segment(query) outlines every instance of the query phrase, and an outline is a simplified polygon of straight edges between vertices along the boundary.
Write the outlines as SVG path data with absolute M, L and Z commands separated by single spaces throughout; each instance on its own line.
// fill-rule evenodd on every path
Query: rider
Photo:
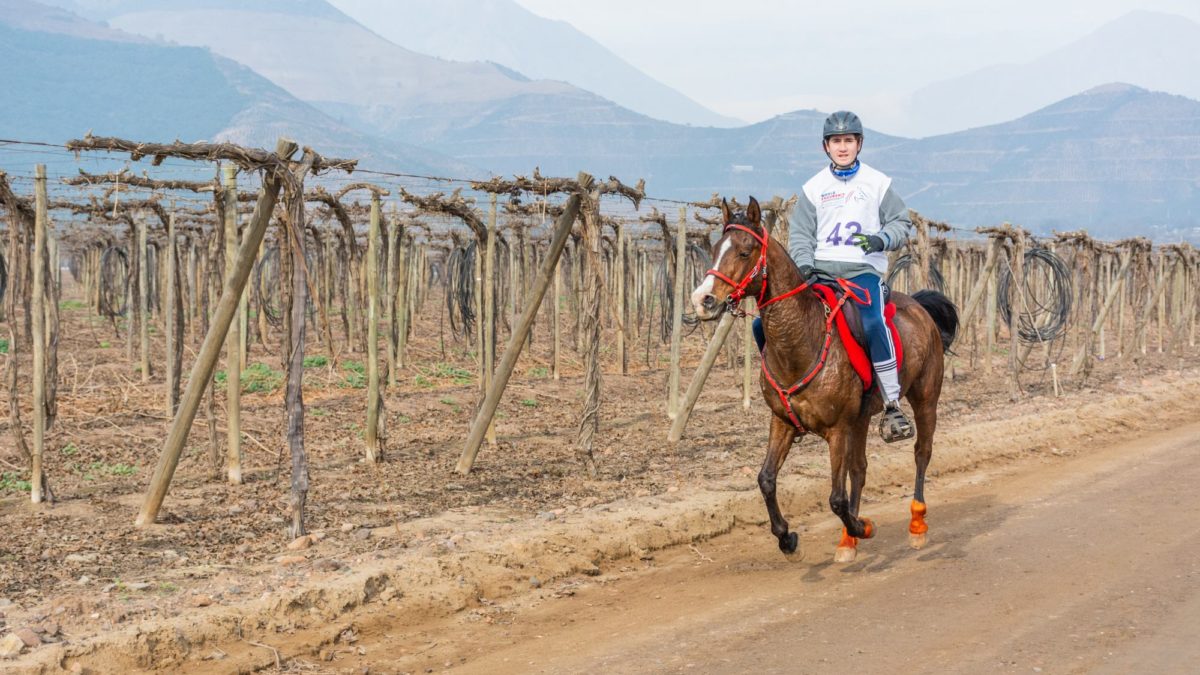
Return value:
M 791 221 L 789 233 L 789 252 L 805 281 L 812 282 L 818 272 L 826 276 L 847 279 L 867 290 L 871 304 L 859 306 L 868 348 L 885 406 L 881 428 L 892 428 L 891 441 L 912 436 L 912 426 L 899 407 L 900 389 L 895 347 L 883 314 L 887 291 L 883 281 L 888 269 L 887 251 L 900 249 L 908 239 L 912 225 L 906 205 L 892 187 L 890 177 L 858 160 L 863 141 L 863 127 L 859 118 L 850 111 L 837 111 L 824 120 L 823 149 L 832 162 L 805 183 Z

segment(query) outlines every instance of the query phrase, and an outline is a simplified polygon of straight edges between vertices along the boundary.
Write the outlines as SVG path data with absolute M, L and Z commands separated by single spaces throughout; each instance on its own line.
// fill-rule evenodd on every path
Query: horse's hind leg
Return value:
M 798 543 L 798 534 L 789 531 L 787 522 L 780 512 L 776 495 L 776 482 L 779 471 L 789 452 L 794 439 L 798 431 L 791 423 L 776 416 L 772 416 L 769 435 L 768 452 L 758 476 L 758 481 L 769 515 L 772 533 L 777 537 L 780 550 L 788 554 L 795 553 Z
M 925 518 L 927 511 L 924 493 L 925 475 L 932 453 L 933 438 L 937 422 L 937 401 L 939 392 L 935 392 L 932 396 L 918 396 L 910 395 L 909 399 L 913 406 L 917 433 L 914 449 L 914 456 L 916 469 L 914 494 L 911 506 L 911 519 L 909 528 L 911 548 L 922 549 L 926 542 L 928 527 Z

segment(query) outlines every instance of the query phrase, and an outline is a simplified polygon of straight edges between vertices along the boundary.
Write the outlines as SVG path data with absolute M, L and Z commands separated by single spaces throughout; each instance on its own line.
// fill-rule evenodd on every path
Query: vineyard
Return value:
M 524 527 L 706 487 L 752 486 L 767 434 L 749 317 L 696 321 L 688 297 L 709 269 L 711 244 L 722 234 L 720 195 L 687 202 L 655 198 L 645 181 L 531 175 L 470 180 L 379 171 L 281 139 L 274 151 L 211 143 L 157 144 L 88 136 L 59 145 L 33 144 L 51 166 L 3 166 L 0 172 L 0 351 L 7 402 L 0 446 L 0 621 L 31 632 L 16 652 L 67 668 L 74 660 L 157 668 L 225 659 L 212 648 L 235 631 L 263 666 L 288 667 L 266 637 L 334 621 L 352 605 L 403 600 L 416 617 L 466 608 L 491 621 L 483 596 L 503 596 L 531 583 L 524 566 L 506 583 L 482 567 L 445 561 L 481 531 L 518 538 Z M 914 234 L 906 250 L 893 253 L 891 286 L 902 292 L 937 287 L 957 305 L 962 327 L 947 365 L 943 420 L 977 419 L 1031 406 L 1059 409 L 1195 367 L 1200 254 L 1188 243 L 1095 240 L 1082 230 L 1034 234 L 1011 222 L 969 231 L 913 213 Z M 403 555 L 420 579 L 458 579 L 457 601 L 417 587 L 397 572 L 353 599 L 295 595 Z M 146 626 L 252 601 L 269 604 L 268 616 L 174 639 Z M 592 564 L 528 540 L 514 558 L 543 556 L 536 586 L 592 572 Z M 792 195 L 757 195 L 773 236 L 786 243 Z M 823 444 L 808 438 L 789 469 L 800 476 L 823 476 Z M 129 653 L 104 652 L 103 635 L 127 630 Z M 579 539 L 619 536 L 593 521 Z M 327 642 L 352 650 L 353 637 L 335 630 Z M 723 195 L 736 206 L 750 195 Z

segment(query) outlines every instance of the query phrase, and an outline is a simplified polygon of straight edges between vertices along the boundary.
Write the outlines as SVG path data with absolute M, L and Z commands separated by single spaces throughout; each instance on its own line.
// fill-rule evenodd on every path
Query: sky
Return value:
M 815 2 L 798 0 L 637 0 L 515 0 L 539 16 L 567 21 L 646 73 L 720 113 L 753 122 L 796 109 L 855 109 L 875 120 L 870 126 L 886 129 L 892 104 L 920 87 L 995 64 L 1027 62 L 1090 33 L 1107 22 L 1137 9 L 1175 14 L 1200 22 L 1200 3 L 1195 0 L 1094 0 L 1087 2 L 1052 0 L 1020 0 L 973 2 L 938 0 Z

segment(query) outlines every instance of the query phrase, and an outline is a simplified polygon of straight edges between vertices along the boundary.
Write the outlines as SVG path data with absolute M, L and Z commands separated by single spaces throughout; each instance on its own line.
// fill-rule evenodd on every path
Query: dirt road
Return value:
M 611 570 L 571 591 L 545 589 L 489 607 L 487 615 L 462 613 L 434 624 L 364 631 L 358 643 L 366 656 L 337 657 L 341 667 L 369 665 L 372 672 L 569 673 L 695 672 L 699 673 L 1084 672 L 1200 673 L 1200 424 L 1193 424 L 1128 443 L 1050 459 L 1038 458 L 930 484 L 930 544 L 919 552 L 907 544 L 907 498 L 896 490 L 877 494 L 862 510 L 880 525 L 880 535 L 861 546 L 858 561 L 845 566 L 831 563 L 838 532 L 829 513 L 789 514 L 792 524 L 810 523 L 801 538 L 802 559 L 784 559 L 765 527 L 747 526 L 697 546 L 658 552 L 657 558 Z

